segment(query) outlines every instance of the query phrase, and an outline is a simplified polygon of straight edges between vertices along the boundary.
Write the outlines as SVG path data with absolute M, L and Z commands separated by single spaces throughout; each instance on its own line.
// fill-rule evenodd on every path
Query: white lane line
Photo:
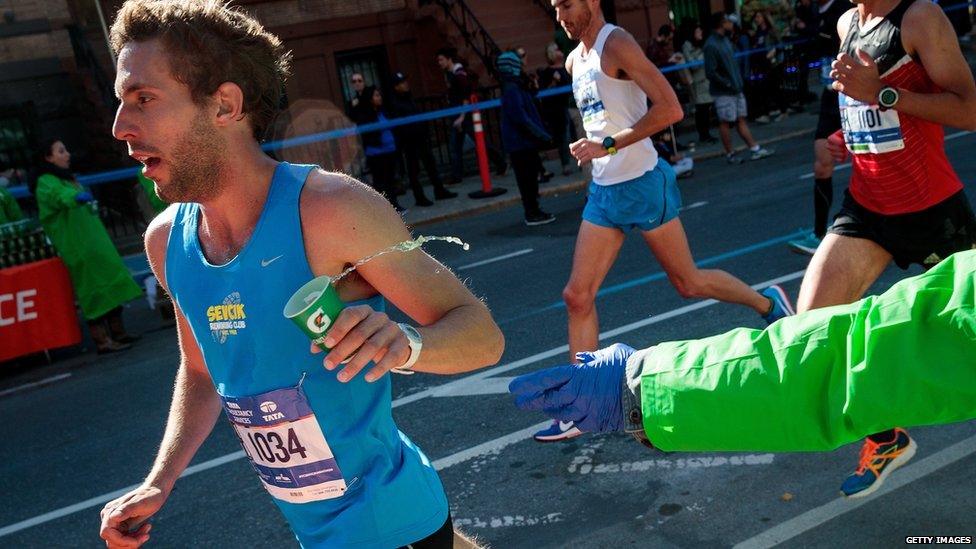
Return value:
M 65 507 L 16 523 L 0 528 L 0 537 L 8 535 L 88 509 L 102 505 L 125 494 L 141 485 L 136 484 Z M 180 476 L 181 478 L 237 460 L 245 455 L 242 450 L 188 467 Z
M 448 395 L 454 387 L 468 383 L 481 381 L 485 378 L 527 365 L 564 353 L 568 353 L 568 345 L 563 345 L 508 364 L 481 371 L 470 376 L 394 400 L 391 407 L 395 408 L 443 392 Z M 0 528 L 0 537 L 51 521 L 107 502 L 138 486 L 134 485 L 127 488 L 122 489 Z M 446 468 L 486 452 L 500 449 L 519 441 L 529 438 L 534 432 L 543 428 L 551 422 L 547 421 L 525 429 L 503 436 L 435 461 L 434 465 L 439 469 Z M 715 304 L 715 300 L 707 300 L 644 319 L 600 334 L 600 339 L 603 340 Z M 182 473 L 181 478 L 231 462 L 244 457 L 243 451 L 238 451 L 189 467 Z M 805 272 L 801 270 L 767 281 L 754 285 L 753 288 L 760 288 L 800 278 Z
M 499 451 L 508 446 L 529 438 L 536 432 L 549 426 L 553 422 L 549 421 L 545 421 L 532 426 L 497 438 L 437 460 L 433 462 L 435 469 L 442 470 L 479 456 L 489 453 Z
M 823 524 L 839 516 L 854 510 L 874 500 L 937 471 L 976 452 L 976 436 L 972 436 L 919 461 L 906 466 L 894 472 L 877 492 L 864 498 L 851 500 L 839 498 L 788 520 L 734 546 L 734 549 L 762 549 L 774 547 Z
M 953 140 L 974 133 L 970 131 L 961 131 L 945 136 L 944 141 L 948 141 Z M 835 166 L 834 170 L 836 171 L 852 167 L 850 163 L 846 163 L 839 165 Z M 814 173 L 810 172 L 799 177 L 800 180 L 811 179 L 814 177 Z
M 37 381 L 24 384 L 0 391 L 0 397 L 2 397 L 21 391 L 49 384 L 71 377 L 72 373 L 65 373 L 53 376 Z
M 463 270 L 485 265 L 488 264 L 523 255 L 533 252 L 533 249 L 524 249 L 518 251 L 485 260 L 472 263 L 457 267 L 457 270 Z

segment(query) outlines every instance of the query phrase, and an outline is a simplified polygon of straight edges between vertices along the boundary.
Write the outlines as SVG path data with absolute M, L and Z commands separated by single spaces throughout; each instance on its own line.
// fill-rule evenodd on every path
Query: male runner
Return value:
M 104 506 L 100 534 L 111 547 L 136 547 L 148 540 L 150 524 L 142 524 L 162 507 L 177 479 L 224 411 L 257 473 L 304 547 L 452 547 L 454 535 L 445 493 L 429 459 L 393 424 L 389 370 L 402 367 L 439 374 L 457 373 L 497 362 L 504 342 L 488 311 L 448 270 L 422 251 L 387 255 L 360 267 L 355 277 L 339 284 L 338 293 L 347 305 L 327 333 L 325 362 L 309 353 L 309 339 L 281 314 L 291 293 L 316 275 L 335 275 L 356 260 L 409 238 L 409 233 L 386 199 L 353 179 L 311 167 L 279 163 L 263 154 L 258 141 L 277 109 L 290 59 L 279 40 L 242 12 L 212 0 L 185 1 L 130 0 L 123 5 L 112 28 L 112 47 L 119 53 L 116 90 L 121 101 L 113 131 L 127 145 L 163 198 L 176 203 L 153 221 L 145 236 L 147 255 L 157 277 L 175 300 L 181 358 L 169 419 L 155 465 L 140 487 Z M 392 322 L 383 311 L 384 296 L 421 325 L 417 328 Z
M 831 64 L 837 53 L 840 42 L 838 32 L 837 23 L 841 16 L 849 10 L 849 3 L 842 0 L 819 0 L 817 21 L 818 32 L 814 42 L 815 55 L 819 56 L 821 63 L 821 80 L 824 85 L 821 95 L 818 124 L 815 131 L 814 152 L 814 219 L 813 232 L 799 239 L 788 242 L 790 247 L 796 252 L 813 255 L 826 233 L 829 211 L 833 201 L 833 187 L 832 176 L 834 169 L 834 162 L 827 146 L 827 138 L 841 128 L 840 116 L 837 93 L 832 87 L 833 79 L 828 75 L 832 69 Z
M 954 252 L 976 246 L 976 221 L 960 180 L 948 162 L 944 149 L 942 125 L 976 130 L 976 85 L 946 16 L 938 6 L 925 0 L 863 0 L 837 22 L 842 47 L 830 73 L 839 96 L 843 130 L 827 141 L 837 162 L 851 152 L 853 167 L 851 181 L 838 216 L 811 261 L 802 284 L 798 304 L 799 311 L 857 301 L 892 261 L 904 269 L 914 262 L 928 269 Z M 843 482 L 841 490 L 846 497 L 863 497 L 877 490 L 892 470 L 908 461 L 915 452 L 915 444 L 903 429 L 893 429 L 867 437 L 862 449 L 858 469 Z
M 792 313 L 792 308 L 781 288 L 773 286 L 760 293 L 724 271 L 698 269 L 693 260 L 679 216 L 680 197 L 674 172 L 666 161 L 660 160 L 649 137 L 681 119 L 683 113 L 672 88 L 657 68 L 647 58 L 638 44 L 624 29 L 606 23 L 598 0 L 552 0 L 558 19 L 569 36 L 582 42 L 568 57 L 566 67 L 573 79 L 574 94 L 588 136 L 570 145 L 570 150 L 580 165 L 591 161 L 593 176 L 577 240 L 571 276 L 562 294 L 569 314 L 569 346 L 571 361 L 577 352 L 597 349 L 599 329 L 595 301 L 596 293 L 614 261 L 629 229 L 638 229 L 682 297 L 707 297 L 747 305 L 770 322 Z M 557 422 L 534 436 L 538 441 L 553 441 L 579 436 L 580 430 L 571 424 Z

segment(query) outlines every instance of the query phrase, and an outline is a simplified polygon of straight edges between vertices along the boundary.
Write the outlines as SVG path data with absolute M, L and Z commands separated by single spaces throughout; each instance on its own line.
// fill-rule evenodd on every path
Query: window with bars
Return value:
M 389 72 L 385 47 L 381 46 L 363 48 L 335 53 L 336 64 L 342 88 L 343 97 L 346 102 L 350 101 L 354 94 L 350 78 L 355 73 L 363 74 L 366 86 L 375 86 L 385 90 L 389 82 Z

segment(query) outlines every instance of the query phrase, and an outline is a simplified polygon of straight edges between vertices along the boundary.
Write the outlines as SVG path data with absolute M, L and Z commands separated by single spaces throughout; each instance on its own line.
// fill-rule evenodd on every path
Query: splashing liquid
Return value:
M 426 236 L 422 235 L 414 239 L 402 242 L 361 259 L 332 279 L 332 283 L 335 284 L 357 268 L 370 261 L 380 256 L 395 252 L 408 252 L 420 248 L 423 244 L 433 241 L 443 241 L 460 245 L 464 251 L 470 250 L 470 245 L 462 241 L 460 238 L 451 236 Z

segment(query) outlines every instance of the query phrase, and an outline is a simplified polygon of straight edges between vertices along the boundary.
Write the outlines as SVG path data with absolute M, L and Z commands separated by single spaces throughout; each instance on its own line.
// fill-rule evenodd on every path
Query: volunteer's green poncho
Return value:
M 24 216 L 15 198 L 7 189 L 0 187 L 0 224 L 9 223 L 22 220 Z
M 137 175 L 138 182 L 144 192 L 153 211 L 157 215 L 167 208 L 168 203 L 162 200 L 157 194 L 155 188 L 155 183 L 151 180 L 143 175 L 140 171 Z
M 92 320 L 102 316 L 118 306 L 141 295 L 141 290 L 135 283 L 110 239 L 101 221 L 93 212 L 90 204 L 78 204 L 74 196 L 84 190 L 77 184 L 49 174 L 38 177 L 36 192 L 40 220 L 45 231 L 68 268 L 78 301 L 86 319 Z
M 639 381 L 644 431 L 652 444 L 665 451 L 824 451 L 891 428 L 948 423 L 976 419 L 976 250 L 953 255 L 926 273 L 900 282 L 883 294 L 851 304 L 820 309 L 784 319 L 763 330 L 741 329 L 701 340 L 665 343 L 633 353 L 627 364 L 632 386 Z

